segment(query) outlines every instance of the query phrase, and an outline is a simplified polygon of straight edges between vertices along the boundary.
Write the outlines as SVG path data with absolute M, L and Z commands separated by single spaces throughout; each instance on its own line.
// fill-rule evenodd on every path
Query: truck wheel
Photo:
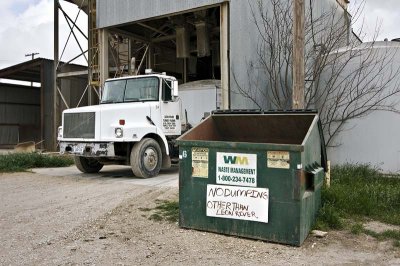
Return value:
M 81 156 L 75 156 L 74 159 L 76 167 L 82 172 L 85 173 L 96 173 L 100 171 L 103 167 L 103 164 L 102 164 L 95 159 L 83 157 Z
M 132 169 L 132 171 L 136 177 L 147 178 L 156 176 L 159 172 L 161 167 L 162 160 L 162 156 L 161 149 L 157 141 L 153 139 L 149 138 L 144 138 L 139 142 L 134 145 L 131 151 L 130 158 L 130 162 Z

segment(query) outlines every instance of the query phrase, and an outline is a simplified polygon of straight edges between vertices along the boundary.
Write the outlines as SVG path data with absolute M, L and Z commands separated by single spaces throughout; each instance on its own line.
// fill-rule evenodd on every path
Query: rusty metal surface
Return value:
M 104 0 L 97 0 L 97 24 L 99 28 L 104 28 L 152 18 L 159 17 L 181 12 L 209 6 L 219 4 L 223 2 L 227 2 L 227 0 L 171 0 L 167 1 L 163 0 L 120 0 L 116 1 Z
M 261 114 L 243 115 L 230 115 L 216 115 L 210 117 L 196 128 L 196 130 L 188 132 L 181 140 L 197 140 L 220 141 L 238 142 L 259 143 L 292 144 L 300 145 L 305 137 L 312 122 L 315 116 L 314 114 L 306 115 L 265 115 Z

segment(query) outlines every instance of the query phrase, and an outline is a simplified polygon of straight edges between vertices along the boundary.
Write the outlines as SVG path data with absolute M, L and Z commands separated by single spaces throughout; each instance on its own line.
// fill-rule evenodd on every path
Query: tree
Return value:
M 314 5 L 317 1 L 320 6 L 324 4 L 318 0 L 307 0 L 305 26 L 305 109 L 318 109 L 326 139 L 326 146 L 335 146 L 334 139 L 344 128 L 345 124 L 351 119 L 360 118 L 376 110 L 397 111 L 395 107 L 397 103 L 392 96 L 400 94 L 400 87 L 396 80 L 396 75 L 400 74 L 400 69 L 391 66 L 395 49 L 376 49 L 376 33 L 373 42 L 363 43 L 357 36 L 361 36 L 362 28 L 357 35 L 352 32 L 352 25 L 362 16 L 363 2 L 355 8 L 352 18 L 347 11 L 336 3 L 329 3 L 317 10 Z M 293 43 L 292 28 L 293 22 L 292 1 L 272 0 L 258 0 L 256 3 L 249 1 L 254 22 L 260 37 L 260 41 L 257 46 L 257 60 L 248 62 L 248 84 L 239 84 L 233 72 L 233 77 L 236 83 L 237 92 L 260 108 L 266 107 L 280 109 L 291 109 L 292 103 L 292 55 Z M 266 85 L 253 76 L 256 70 L 261 71 L 267 80 Z

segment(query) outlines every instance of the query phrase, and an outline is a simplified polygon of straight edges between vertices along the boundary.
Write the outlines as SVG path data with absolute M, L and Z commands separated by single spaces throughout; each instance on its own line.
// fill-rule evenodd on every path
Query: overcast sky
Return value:
M 37 56 L 52 59 L 53 57 L 53 0 L 0 0 L 0 69 L 12 65 L 28 60 L 25 54 L 36 52 L 41 53 Z M 356 25 L 358 28 L 364 21 L 364 31 L 366 35 L 364 41 L 370 40 L 375 32 L 376 25 L 380 25 L 380 33 L 377 40 L 400 38 L 400 0 L 365 0 L 366 2 L 363 12 L 363 16 L 359 19 Z M 78 54 L 79 49 L 72 37 L 62 59 L 66 62 Z M 60 51 L 61 52 L 69 31 L 66 22 L 60 14 Z M 75 18 L 78 10 L 74 5 L 60 1 L 63 7 L 71 17 Z M 79 24 L 83 29 L 87 29 L 87 19 L 86 15 L 81 13 L 79 17 Z M 357 5 L 361 0 L 351 0 L 351 8 L 354 8 L 354 3 Z M 85 63 L 84 59 L 82 58 L 76 63 Z
M 35 57 L 53 59 L 53 0 L 0 0 L 0 69 L 12 65 L 31 59 L 24 55 L 36 52 L 41 53 Z M 67 61 L 79 54 L 79 49 L 72 35 L 62 60 Z M 69 29 L 64 18 L 60 13 L 60 55 L 69 33 Z M 62 6 L 72 19 L 75 19 L 78 9 L 75 5 L 61 1 Z M 79 17 L 78 22 L 82 29 L 87 29 L 87 16 L 82 11 Z M 86 63 L 82 57 L 77 63 Z M 83 49 L 87 50 L 87 45 L 84 45 Z
M 377 41 L 382 41 L 386 38 L 390 40 L 396 38 L 400 38 L 400 0 L 364 0 L 365 2 L 360 16 L 355 23 L 355 32 L 358 32 L 361 27 L 363 31 L 365 36 L 364 41 L 372 40 L 377 28 L 379 30 L 379 34 L 377 36 Z M 362 4 L 363 0 L 350 0 L 350 13 L 354 13 L 357 8 Z

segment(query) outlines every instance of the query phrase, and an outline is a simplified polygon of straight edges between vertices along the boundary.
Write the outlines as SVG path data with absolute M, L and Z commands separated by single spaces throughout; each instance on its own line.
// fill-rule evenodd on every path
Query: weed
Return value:
M 386 223 L 400 225 L 400 179 L 396 176 L 389 177 L 382 174 L 377 169 L 367 165 L 348 165 L 338 166 L 333 168 L 331 174 L 331 186 L 328 190 L 325 186 L 322 190 L 322 205 L 317 222 L 317 226 L 326 226 L 320 229 L 340 229 L 340 225 L 343 218 L 352 219 L 358 219 L 361 217 L 366 217 Z
M 165 200 L 165 201 L 156 200 L 156 202 L 157 206 L 153 209 L 147 208 L 139 208 L 139 210 L 146 212 L 153 211 L 153 212 L 149 217 L 150 220 L 158 221 L 162 221 L 164 220 L 170 222 L 177 222 L 179 218 L 179 203 L 176 201 L 169 201 Z M 142 215 L 143 217 L 146 215 Z
M 316 225 L 316 228 L 321 230 L 336 229 L 342 229 L 343 227 L 343 223 L 340 217 L 339 213 L 332 204 L 328 202 L 328 203 L 324 204 L 319 211 L 319 215 L 318 216 L 319 218 Z
M 179 203 L 176 201 L 162 201 L 158 203 L 159 205 L 154 209 L 156 209 L 156 213 L 160 214 L 166 221 L 173 222 L 177 222 L 179 218 Z
M 391 239 L 400 240 L 400 231 L 396 230 L 387 230 L 380 234 L 384 237 L 388 239 Z
M 137 208 L 141 211 L 147 212 L 152 210 L 149 208 L 145 208 L 139 207 L 141 208 Z
M 72 165 L 74 162 L 71 157 L 63 156 L 46 155 L 38 153 L 12 153 L 14 154 L 0 155 L 0 172 L 18 172 L 25 171 L 31 168 L 59 167 L 64 167 Z
M 163 218 L 160 214 L 156 213 L 155 213 L 151 215 L 150 215 L 149 219 L 151 220 L 158 221 L 162 221 L 163 219 Z
M 384 240 L 384 238 L 378 233 L 374 231 L 366 229 L 364 229 L 363 232 L 364 233 L 373 237 L 379 240 Z
M 368 235 L 372 236 L 378 240 L 381 241 L 390 239 L 394 240 L 393 244 L 395 247 L 399 247 L 396 245 L 399 244 L 400 240 L 400 231 L 396 230 L 387 230 L 381 233 L 379 233 L 369 230 L 364 229 L 363 232 Z
M 358 235 L 362 233 L 364 229 L 362 224 L 360 223 L 355 223 L 357 224 L 353 224 L 351 227 L 351 231 L 353 234 Z

